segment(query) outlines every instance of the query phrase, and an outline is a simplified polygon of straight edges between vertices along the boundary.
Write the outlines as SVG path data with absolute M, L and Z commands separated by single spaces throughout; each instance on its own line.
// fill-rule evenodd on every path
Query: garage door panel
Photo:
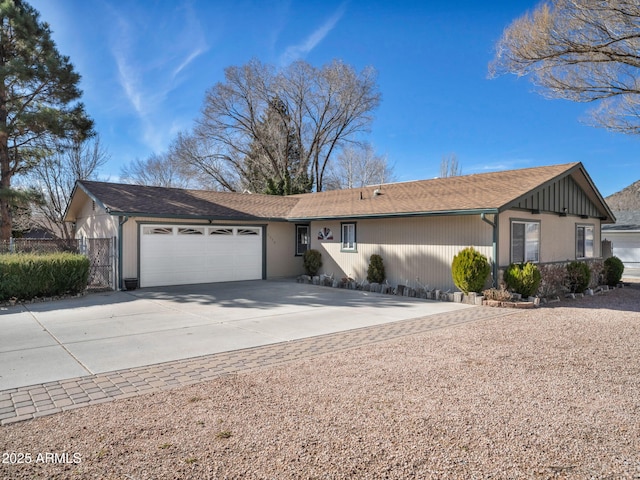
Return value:
M 257 227 L 232 227 L 222 226 L 208 227 L 173 226 L 159 224 L 142 226 L 141 230 L 140 251 L 140 274 L 142 287 L 182 284 L 186 284 L 261 279 L 263 258 L 262 245 L 262 229 Z

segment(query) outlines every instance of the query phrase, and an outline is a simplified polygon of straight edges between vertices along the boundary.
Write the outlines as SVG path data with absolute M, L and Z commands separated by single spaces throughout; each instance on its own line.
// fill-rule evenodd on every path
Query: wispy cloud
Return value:
M 514 169 L 521 168 L 525 168 L 535 163 L 530 159 L 514 158 L 512 159 L 503 159 L 490 161 L 486 163 L 482 163 L 471 165 L 468 169 L 464 169 L 464 173 L 479 173 Z
M 312 51 L 333 29 L 345 13 L 345 5 L 343 2 L 328 20 L 324 22 L 321 26 L 314 31 L 301 43 L 287 47 L 285 51 L 280 58 L 280 65 L 286 65 L 298 59 L 303 57 Z
M 138 18 L 136 11 L 127 10 L 126 14 L 114 9 L 112 12 L 115 18 L 111 53 L 116 62 L 118 74 L 117 79 L 124 96 L 137 115 L 143 143 L 155 152 L 165 149 L 170 138 L 173 115 L 167 113 L 169 107 L 168 97 L 186 78 L 184 74 L 192 63 L 208 49 L 204 33 L 196 14 L 189 3 L 185 3 L 176 11 L 181 14 L 169 19 L 160 19 Z M 164 29 L 158 30 L 157 25 L 164 25 Z

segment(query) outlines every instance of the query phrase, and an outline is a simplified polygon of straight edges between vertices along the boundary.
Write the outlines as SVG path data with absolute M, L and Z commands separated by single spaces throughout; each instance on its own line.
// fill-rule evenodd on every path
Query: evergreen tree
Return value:
M 22 0 L 3 0 L 0 4 L 0 240 L 8 240 L 11 235 L 12 223 L 12 201 L 16 196 L 11 186 L 12 177 L 17 174 L 26 173 L 54 150 L 64 148 L 66 141 L 78 141 L 93 134 L 93 121 L 86 115 L 83 104 L 75 102 L 82 96 L 78 85 L 80 78 L 67 57 L 60 54 L 51 38 L 49 25 L 39 20 L 39 12 Z
M 255 129 L 254 138 L 251 144 L 249 153 L 245 159 L 245 172 L 244 176 L 248 190 L 275 195 L 287 195 L 310 192 L 313 186 L 313 182 L 301 160 L 301 142 L 292 125 L 287 106 L 279 97 L 271 100 L 262 119 Z

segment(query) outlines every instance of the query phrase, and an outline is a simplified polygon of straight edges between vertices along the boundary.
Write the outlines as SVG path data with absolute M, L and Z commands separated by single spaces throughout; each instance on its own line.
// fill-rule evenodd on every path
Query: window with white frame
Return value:
M 539 261 L 540 243 L 540 222 L 512 221 L 511 226 L 511 263 L 517 263 L 532 262 L 534 263 Z
M 576 225 L 576 258 L 590 258 L 594 257 L 594 225 Z
M 296 250 L 295 254 L 298 256 L 302 255 L 309 249 L 310 243 L 310 229 L 309 225 L 296 225 Z
M 356 251 L 356 223 L 342 223 L 342 232 L 341 249 L 344 251 Z

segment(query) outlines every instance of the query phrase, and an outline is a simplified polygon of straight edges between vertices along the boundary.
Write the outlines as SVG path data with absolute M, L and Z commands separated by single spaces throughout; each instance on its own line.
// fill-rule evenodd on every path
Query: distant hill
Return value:
M 616 211 L 640 211 L 640 179 L 624 189 L 605 198 L 606 201 L 611 210 Z

